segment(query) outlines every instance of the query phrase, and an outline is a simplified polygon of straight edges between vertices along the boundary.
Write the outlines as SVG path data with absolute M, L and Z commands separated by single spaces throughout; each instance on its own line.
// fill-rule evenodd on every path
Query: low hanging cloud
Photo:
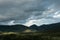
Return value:
M 10 25 L 12 20 L 14 20 L 14 23 L 27 24 L 30 22 L 34 20 L 37 20 L 33 22 L 32 24 L 36 23 L 35 24 L 38 24 L 39 25 L 39 24 L 46 24 L 46 23 L 49 24 L 51 22 L 51 23 L 60 22 L 59 20 L 60 20 L 59 16 L 60 17 L 60 15 L 58 15 L 58 13 L 60 14 L 58 11 L 60 11 L 60 0 L 0 0 L 0 24 L 9 24 L 10 23 Z M 45 20 L 49 21 L 49 22 L 46 22 Z M 58 12 L 56 16 L 56 12 Z M 41 23 L 40 21 L 42 21 Z M 42 19 L 44 19 L 42 20 Z M 40 21 L 39 20 L 40 20 Z M 57 20 L 58 20 L 58 21 Z M 37 21 L 38 21 L 38 22 Z M 39 23 L 38 23 L 39 22 Z

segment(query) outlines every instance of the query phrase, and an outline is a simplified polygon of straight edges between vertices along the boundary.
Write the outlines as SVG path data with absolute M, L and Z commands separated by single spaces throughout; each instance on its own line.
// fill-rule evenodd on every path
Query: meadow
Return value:
M 22 33 L 18 32 L 0 32 L 0 40 L 60 40 L 60 32 L 20 32 Z

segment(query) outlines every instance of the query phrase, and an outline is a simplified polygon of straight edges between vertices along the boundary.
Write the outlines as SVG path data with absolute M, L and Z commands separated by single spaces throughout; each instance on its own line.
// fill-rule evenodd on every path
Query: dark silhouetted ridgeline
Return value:
M 5 32 L 22 32 L 28 29 L 33 31 L 34 30 L 37 32 L 60 32 L 60 23 L 55 23 L 53 24 L 44 25 L 38 26 L 36 25 L 32 25 L 29 27 L 22 25 L 0 25 L 0 31 Z
M 23 25 L 0 25 L 0 31 L 5 32 L 21 32 L 27 29 L 29 27 L 27 27 Z
M 34 25 L 30 26 L 30 29 L 33 30 L 37 30 L 39 33 L 39 31 L 42 32 L 60 32 L 60 23 L 55 23 L 53 24 L 49 24 L 45 25 L 45 24 L 40 26 Z

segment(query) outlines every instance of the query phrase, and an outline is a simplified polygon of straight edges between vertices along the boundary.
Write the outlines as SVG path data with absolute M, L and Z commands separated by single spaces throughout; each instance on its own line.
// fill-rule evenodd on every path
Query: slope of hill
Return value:
M 51 32 L 49 31 L 54 32 L 60 32 L 60 23 L 53 23 L 55 24 L 44 25 L 38 26 L 34 24 L 35 25 L 32 25 L 29 27 L 22 25 L 9 25 L 11 26 L 7 25 L 0 25 L 0 31 L 9 32 L 22 32 L 28 29 L 33 31 L 34 30 L 38 31 L 36 32 L 42 31 L 47 32 L 45 31 Z
M 39 26 L 33 25 L 30 27 L 30 29 L 40 31 L 46 31 L 51 32 L 49 31 L 54 32 L 60 32 L 60 23 L 55 23 L 53 24 L 43 25 Z
M 0 31 L 12 32 L 10 31 L 15 32 L 19 32 L 20 31 L 21 32 L 27 29 L 29 27 L 27 27 L 23 25 L 10 25 L 12 26 L 6 25 L 0 25 Z

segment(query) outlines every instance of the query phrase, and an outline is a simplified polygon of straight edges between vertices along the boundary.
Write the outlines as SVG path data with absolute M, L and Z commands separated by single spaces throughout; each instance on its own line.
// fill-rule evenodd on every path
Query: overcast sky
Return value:
M 8 24 L 8 25 L 19 24 L 19 23 L 25 25 L 29 26 L 33 24 L 40 25 L 44 24 L 48 24 L 60 22 L 60 0 L 0 0 L 0 25 L 3 24 L 3 25 Z

